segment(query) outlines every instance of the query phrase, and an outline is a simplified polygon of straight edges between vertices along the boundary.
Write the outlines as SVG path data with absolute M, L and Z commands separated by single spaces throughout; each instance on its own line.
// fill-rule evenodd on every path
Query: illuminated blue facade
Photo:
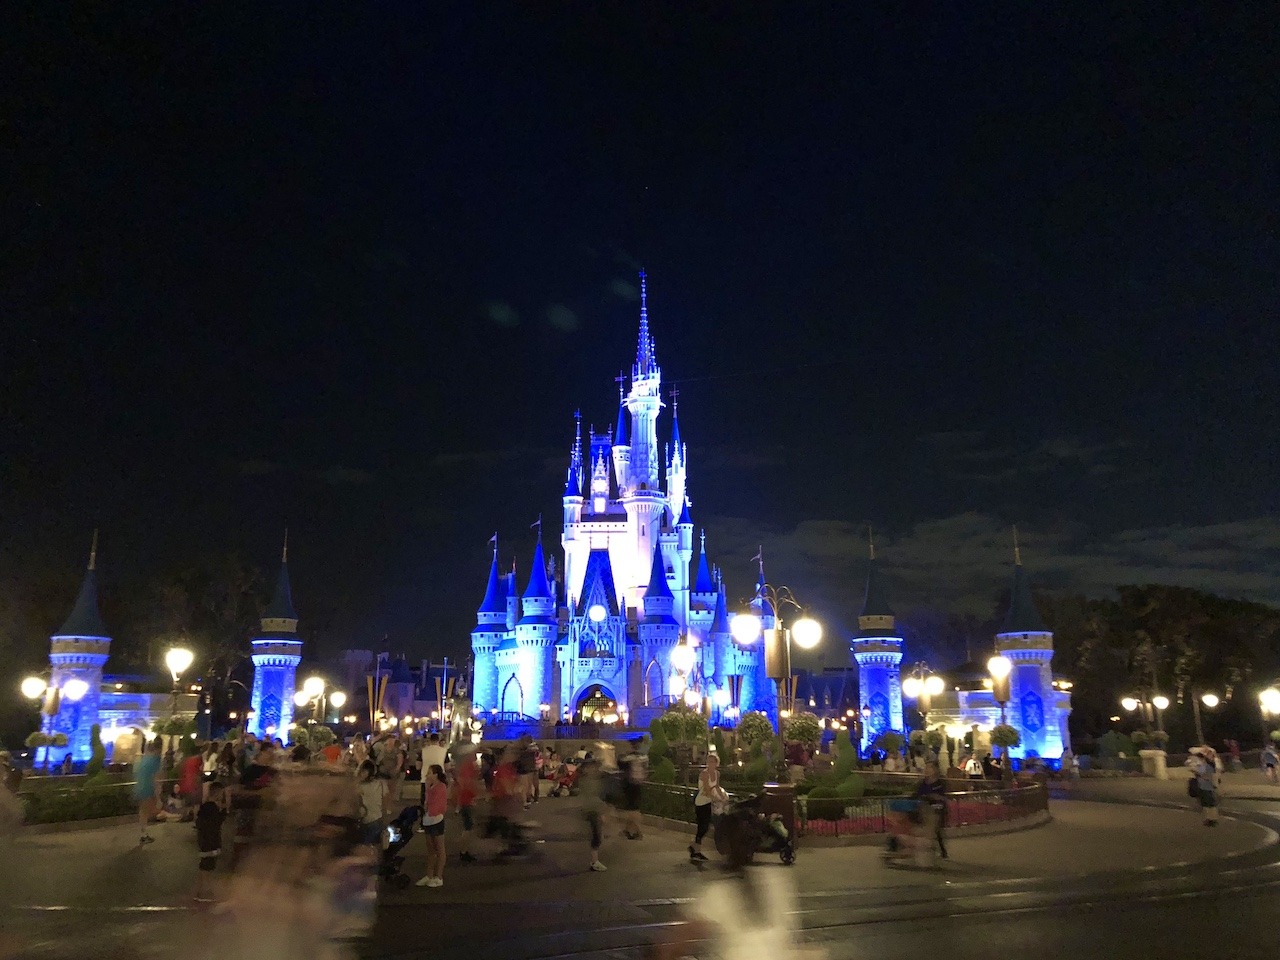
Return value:
M 590 428 L 585 445 L 578 417 L 562 503 L 562 575 L 546 560 L 540 536 L 526 588 L 517 601 L 514 572 L 501 575 L 495 546 L 487 587 L 471 635 L 474 668 L 473 697 L 478 710 L 531 717 L 581 716 L 584 704 L 612 703 L 619 716 L 638 726 L 690 689 L 722 719 L 754 709 L 776 714 L 776 697 L 765 677 L 761 642 L 742 648 L 732 641 L 723 584 L 708 560 L 703 536 L 696 553 L 687 479 L 687 455 L 673 403 L 670 433 L 660 456 L 661 373 L 648 323 L 646 281 L 642 273 L 639 339 L 628 390 L 620 394 L 615 426 L 600 433 Z M 673 669 L 670 652 L 684 638 L 696 651 L 694 667 L 686 676 Z
M 859 636 L 850 643 L 853 658 L 858 667 L 859 691 L 863 705 L 871 710 L 863 725 L 862 750 L 866 751 L 880 734 L 889 731 L 904 731 L 900 667 L 903 655 L 903 639 L 897 634 L 895 617 L 887 599 L 887 591 L 880 575 L 872 545 L 870 554 L 863 610 L 859 618 Z
M 46 715 L 44 730 L 49 733 L 66 735 L 68 741 L 65 747 L 48 747 L 46 751 L 49 763 L 59 763 L 69 752 L 74 763 L 82 763 L 90 758 L 90 728 L 99 722 L 99 709 L 102 692 L 103 669 L 108 659 L 111 640 L 99 613 L 96 574 L 97 534 L 95 530 L 87 570 L 72 611 L 58 632 L 51 636 L 50 666 L 51 670 L 45 710 L 55 706 L 57 711 Z M 82 681 L 84 694 L 77 700 L 66 694 L 67 683 Z
M 296 691 L 296 670 L 301 660 L 302 642 L 297 636 L 298 618 L 293 606 L 287 564 L 287 534 L 280 572 L 273 598 L 261 620 L 261 634 L 252 640 L 252 660 L 254 667 L 254 681 L 251 696 L 251 709 L 253 713 L 248 729 L 260 737 L 277 737 L 288 742 L 288 732 L 293 722 L 294 698 Z

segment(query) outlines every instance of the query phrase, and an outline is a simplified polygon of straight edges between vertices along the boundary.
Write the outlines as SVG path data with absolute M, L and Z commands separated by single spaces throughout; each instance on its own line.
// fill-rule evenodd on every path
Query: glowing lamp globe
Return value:
M 592 622 L 599 623 L 606 619 L 608 611 L 602 604 L 594 604 L 589 607 L 587 613 L 588 617 Z
M 990 658 L 987 663 L 987 669 L 991 676 L 996 680 L 1002 680 L 1010 675 L 1013 665 L 1011 660 L 1007 657 L 1002 655 L 997 655 Z
M 330 695 L 329 700 L 330 704 L 336 709 L 341 709 L 345 704 L 347 700 L 347 697 L 345 693 L 341 691 L 336 691 Z
M 1152 698 L 1152 703 L 1155 708 L 1159 710 L 1164 710 L 1168 708 L 1170 704 L 1170 700 L 1166 697 L 1162 695 L 1158 695 Z
M 47 688 L 47 684 L 42 678 L 34 676 L 29 676 L 22 681 L 20 690 L 25 698 L 34 699 L 41 697 L 45 692 Z
M 685 704 L 692 708 L 697 707 L 701 699 L 697 690 L 690 688 L 685 690 L 683 697 Z
M 670 659 L 673 668 L 683 674 L 687 674 L 692 670 L 695 662 L 695 650 L 686 643 L 682 643 L 672 648 Z
M 791 628 L 792 638 L 801 649 L 813 649 L 821 640 L 823 631 L 820 623 L 810 617 L 803 617 L 794 622 Z
M 945 683 L 943 678 L 938 675 L 931 675 L 924 680 L 924 689 L 927 694 L 931 696 L 937 696 L 941 694 L 945 688 Z
M 306 679 L 303 685 L 303 690 L 309 699 L 319 697 L 323 692 L 325 688 L 325 681 L 320 676 L 311 676 Z
M 919 677 L 912 676 L 905 679 L 902 683 L 903 694 L 910 699 L 914 699 L 918 698 L 923 689 L 923 684 Z
M 299 707 L 305 707 L 311 698 L 307 695 L 305 691 L 297 691 L 293 698 L 295 705 Z
M 1259 700 L 1263 709 L 1270 713 L 1280 713 L 1280 690 L 1274 687 L 1270 687 L 1262 691 L 1259 695 Z
M 84 680 L 77 678 L 73 678 L 65 683 L 62 689 L 62 694 L 64 698 L 72 702 L 77 702 L 83 698 L 89 689 L 89 684 Z
M 1212 709 L 1217 707 L 1221 703 L 1219 696 L 1213 693 L 1204 693 L 1201 698 L 1202 703 L 1208 708 Z
M 729 705 L 731 698 L 730 692 L 726 689 L 721 688 L 716 690 L 713 694 L 713 701 L 717 707 L 723 708 Z
M 165 663 L 170 673 L 175 679 L 192 665 L 194 654 L 186 648 L 175 647 L 168 650 L 165 655 Z
M 761 619 L 754 614 L 742 613 L 734 617 L 730 624 L 730 630 L 735 640 L 741 644 L 750 644 L 760 637 L 762 626 Z
M 681 698 L 687 687 L 687 682 L 683 676 L 676 674 L 671 677 L 669 681 L 669 693 L 674 698 Z
M 1131 712 L 1137 709 L 1139 703 L 1134 697 L 1126 697 L 1121 699 L 1120 704 L 1124 710 Z

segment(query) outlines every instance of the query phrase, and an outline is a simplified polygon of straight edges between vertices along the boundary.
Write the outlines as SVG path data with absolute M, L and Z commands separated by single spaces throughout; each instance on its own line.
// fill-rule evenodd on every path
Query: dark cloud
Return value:
M 544 315 L 549 325 L 554 329 L 561 332 L 575 332 L 581 327 L 580 321 L 576 313 L 568 307 L 562 304 L 552 304 L 545 309 Z
M 320 474 L 325 483 L 335 486 L 368 484 L 374 480 L 374 475 L 366 470 L 335 465 L 330 467 Z
M 520 316 L 514 307 L 506 301 L 497 300 L 488 302 L 485 306 L 485 312 L 489 319 L 500 327 L 513 328 L 520 324 Z
M 610 281 L 609 286 L 610 291 L 617 297 L 628 302 L 637 302 L 639 299 L 639 289 L 637 284 L 630 280 L 622 278 L 615 278 Z
M 242 476 L 261 476 L 271 474 L 277 472 L 282 469 L 281 465 L 274 462 L 263 460 L 249 460 L 239 463 L 239 471 Z

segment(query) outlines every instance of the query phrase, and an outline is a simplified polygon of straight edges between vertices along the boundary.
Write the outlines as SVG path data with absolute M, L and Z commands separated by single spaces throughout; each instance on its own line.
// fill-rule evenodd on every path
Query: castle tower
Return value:
M 47 732 L 66 734 L 67 746 L 47 748 L 48 761 L 57 762 L 70 752 L 73 762 L 86 762 L 90 757 L 90 728 L 99 721 L 99 709 L 103 668 L 108 658 L 111 639 L 99 614 L 96 574 L 97 531 L 95 529 L 85 576 L 71 613 L 60 629 L 51 636 L 50 660 L 51 674 L 48 695 L 57 711 L 49 718 Z M 67 684 L 77 680 L 84 684 L 83 695 L 77 700 L 68 694 Z M 80 692 L 80 683 L 73 683 L 71 692 Z
M 1062 754 L 1064 742 L 1070 742 L 1066 730 L 1066 720 L 1070 710 L 1069 695 L 1054 689 L 1051 665 L 1053 654 L 1053 633 L 1046 628 L 1033 599 L 1029 579 L 1024 572 L 1015 527 L 1014 532 L 1014 573 L 1009 607 L 1002 627 L 995 637 L 996 650 L 1011 660 L 1014 666 L 1010 675 L 1010 700 L 1007 706 L 1008 721 L 1021 733 L 1021 746 L 1010 749 L 1011 756 L 1021 759 L 1032 756 L 1056 758 Z
M 900 680 L 903 640 L 898 634 L 894 615 L 888 601 L 886 588 L 878 569 L 873 542 L 870 542 L 866 591 L 863 609 L 859 619 L 859 635 L 851 643 L 851 651 L 859 672 L 859 694 L 862 704 L 870 708 L 870 717 L 864 722 L 861 749 L 865 752 L 881 732 L 903 730 L 902 694 Z
M 515 673 L 523 693 L 525 715 L 538 716 L 538 705 L 552 700 L 551 680 L 552 676 L 551 661 L 554 655 L 557 626 L 554 595 L 549 582 L 539 526 L 539 537 L 534 553 L 529 583 L 522 597 L 523 614 L 515 627 L 517 658 Z
M 298 618 L 293 606 L 287 564 L 287 534 L 286 530 L 280 571 L 273 597 L 261 620 L 261 633 L 252 640 L 252 661 L 254 665 L 254 680 L 251 698 L 252 719 L 248 728 L 260 737 L 278 737 L 286 741 L 293 717 L 297 667 L 301 660 L 302 642 L 297 635 Z
M 686 505 L 687 497 L 687 473 L 686 448 L 681 439 L 678 421 L 678 409 L 674 398 L 678 396 L 678 391 L 672 389 L 672 435 L 667 466 L 666 481 L 669 507 L 672 516 L 679 516 Z
M 628 585 L 633 603 L 642 594 L 647 584 L 644 560 L 651 556 L 657 544 L 662 519 L 667 507 L 667 499 L 660 487 L 656 423 L 661 407 L 661 375 L 648 325 L 646 276 L 641 271 L 641 311 L 636 363 L 632 366 L 631 388 L 625 402 L 631 417 L 630 450 L 626 481 L 619 487 L 619 498 L 626 512 L 634 560 L 631 572 L 635 580 Z
M 499 573 L 496 533 L 493 542 L 493 555 L 485 594 L 477 613 L 477 622 L 471 633 L 473 657 L 473 674 L 471 695 L 475 710 L 495 708 L 498 703 L 498 679 L 495 652 L 507 633 L 507 592 L 505 580 Z
M 575 412 L 575 439 L 572 449 L 563 498 L 563 521 L 566 538 L 571 539 L 570 535 L 581 520 L 584 500 L 583 493 L 585 478 L 585 471 L 581 438 L 581 412 Z
M 645 664 L 656 663 L 656 677 L 660 678 L 662 689 L 656 692 L 652 689 L 656 681 L 651 678 L 651 699 L 670 693 L 668 686 L 672 671 L 670 656 L 672 647 L 679 641 L 680 625 L 674 616 L 675 599 L 666 576 L 666 566 L 660 547 L 654 547 L 648 585 L 643 600 L 644 617 L 637 626 L 637 633 L 642 651 L 642 659 Z
M 691 595 L 691 572 L 693 547 L 692 543 L 694 526 L 687 497 L 683 502 L 675 526 L 676 541 L 674 555 L 674 592 L 678 619 L 688 626 Z
M 621 392 L 621 376 L 620 383 L 619 408 L 611 452 L 615 476 L 615 483 L 619 489 L 626 483 L 630 462 L 629 413 L 624 399 Z

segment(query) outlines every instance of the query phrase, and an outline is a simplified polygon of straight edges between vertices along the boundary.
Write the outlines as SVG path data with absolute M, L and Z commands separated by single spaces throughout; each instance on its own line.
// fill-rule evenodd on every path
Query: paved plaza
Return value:
M 648 826 L 643 840 L 627 841 L 611 826 L 602 853 L 608 872 L 588 872 L 587 832 L 575 799 L 545 799 L 532 809 L 541 824 L 537 858 L 508 863 L 492 863 L 493 842 L 478 841 L 479 863 L 463 866 L 451 859 L 444 888 L 382 889 L 373 938 L 351 948 L 367 957 L 466 956 L 471 959 L 576 954 L 587 943 L 608 943 L 611 931 L 658 930 L 683 918 L 694 901 L 723 880 L 714 862 L 702 871 L 687 862 L 688 833 Z M 1189 865 L 1247 856 L 1277 839 L 1263 823 L 1229 817 L 1216 829 L 1203 828 L 1177 782 L 1088 781 L 1073 790 L 1096 799 L 1054 800 L 1050 823 L 1025 831 L 950 840 L 950 860 L 927 872 L 883 864 L 878 846 L 803 847 L 797 867 L 787 868 L 767 856 L 751 873 L 765 882 L 777 882 L 806 909 L 838 901 L 889 909 L 942 897 L 1007 895 L 1039 880 L 1064 889 L 1080 877 L 1173 874 Z M 6 902 L 0 956 L 62 957 L 73 931 L 95 930 L 101 938 L 101 956 L 160 957 L 193 938 L 205 948 L 200 931 L 220 930 L 218 916 L 192 912 L 190 895 L 195 871 L 194 832 L 188 823 L 156 826 L 157 843 L 140 849 L 133 825 L 21 836 L 5 854 L 11 868 L 0 873 L 0 894 Z M 423 871 L 424 841 L 416 837 L 407 849 L 406 870 L 416 878 Z M 264 912 L 259 921 L 306 925 L 283 904 Z M 436 952 L 421 954 L 424 925 L 428 920 Z M 237 957 L 225 939 L 209 956 Z M 1280 811 L 1280 803 L 1240 801 L 1256 809 Z M 1179 805 L 1179 809 L 1131 805 L 1139 800 Z

